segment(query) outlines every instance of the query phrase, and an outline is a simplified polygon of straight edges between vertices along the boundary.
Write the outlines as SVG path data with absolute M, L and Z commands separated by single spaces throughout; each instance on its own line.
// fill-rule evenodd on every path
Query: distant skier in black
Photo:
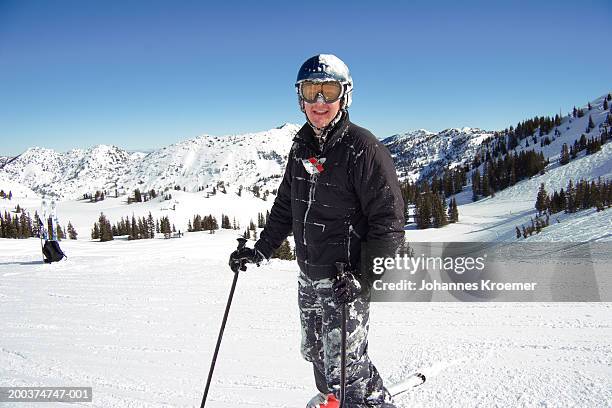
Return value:
M 362 259 L 362 244 L 374 249 L 377 256 L 394 256 L 404 239 L 404 206 L 394 165 L 389 152 L 369 131 L 350 122 L 348 111 L 351 101 L 353 83 L 347 66 L 338 57 L 322 54 L 308 59 L 299 70 L 296 85 L 300 109 L 305 113 L 307 121 L 294 138 L 285 173 L 267 223 L 253 249 L 245 247 L 230 256 L 230 265 L 235 273 L 244 261 L 258 263 L 269 258 L 292 230 L 294 235 L 297 259 L 300 270 L 298 299 L 302 330 L 302 356 L 313 364 L 316 386 L 320 392 L 308 403 L 306 407 L 333 407 L 340 393 L 341 305 L 348 305 L 347 338 L 347 369 L 345 407 L 355 408 L 370 407 L 394 408 L 391 398 L 367 353 L 371 280 L 371 270 Z M 339 261 L 349 272 L 337 278 Z

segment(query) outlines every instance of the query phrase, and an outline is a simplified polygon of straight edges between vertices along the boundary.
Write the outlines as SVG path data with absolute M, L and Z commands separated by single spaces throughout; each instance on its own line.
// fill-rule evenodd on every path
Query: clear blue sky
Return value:
M 492 129 L 504 128 L 528 117 L 566 111 L 612 89 L 612 1 L 482 1 L 374 2 L 200 1 L 127 1 L 0 0 L 0 155 L 12 155 L 34 145 L 64 150 L 104 143 L 131 149 L 155 148 L 205 133 L 218 135 L 265 130 L 286 122 L 303 123 L 303 117 L 297 106 L 293 85 L 300 63 L 318 52 L 335 53 L 349 65 L 356 83 L 351 118 L 381 137 L 418 128 L 440 130 L 449 127 L 471 126 Z

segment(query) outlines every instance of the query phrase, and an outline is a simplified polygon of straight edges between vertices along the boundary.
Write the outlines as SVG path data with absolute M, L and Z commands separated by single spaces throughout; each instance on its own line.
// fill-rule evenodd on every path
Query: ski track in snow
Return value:
M 93 386 L 94 401 L 90 404 L 72 404 L 92 407 L 186 407 L 199 406 L 232 277 L 226 265 L 228 253 L 236 244 L 234 232 L 221 231 L 216 234 L 192 233 L 181 239 L 99 243 L 84 241 L 63 241 L 69 260 L 53 265 L 40 264 L 38 240 L 0 240 L 0 382 L 1 386 Z M 415 371 L 421 371 L 428 377 L 425 384 L 397 398 L 398 407 L 609 407 L 612 400 L 612 305 L 608 303 L 373 303 L 369 352 L 385 380 L 392 383 Z M 315 392 L 310 365 L 300 358 L 297 300 L 297 266 L 293 262 L 273 261 L 259 268 L 252 267 L 240 276 L 209 397 L 209 407 L 302 407 Z M 34 407 L 65 406 L 69 404 L 38 404 Z M 19 403 L 2 405 L 20 408 L 28 405 Z

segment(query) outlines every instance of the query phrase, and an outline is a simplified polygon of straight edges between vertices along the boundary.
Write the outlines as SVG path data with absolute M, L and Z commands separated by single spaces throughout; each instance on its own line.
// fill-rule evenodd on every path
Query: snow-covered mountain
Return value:
M 277 187 L 278 181 L 267 183 L 272 179 L 282 176 L 293 138 L 300 127 L 292 124 L 286 124 L 277 128 L 263 132 L 226 136 L 213 136 L 205 135 L 183 141 L 155 151 L 134 162 L 118 179 L 118 185 L 129 186 L 143 185 L 147 188 L 161 189 L 177 185 L 183 187 L 188 191 L 196 191 L 200 187 L 222 180 L 225 184 L 249 186 L 255 185 L 266 186 L 271 190 Z
M 393 155 L 400 178 L 406 178 L 415 181 L 421 178 L 426 179 L 435 174 L 440 174 L 445 167 L 453 168 L 458 166 L 472 163 L 477 154 L 485 155 L 487 151 L 491 152 L 502 142 L 509 147 L 509 138 L 502 130 L 490 131 L 474 128 L 465 127 L 446 129 L 437 133 L 422 129 L 389 137 L 383 140 Z M 562 117 L 559 125 L 553 128 L 547 133 L 541 135 L 538 128 L 533 136 L 523 139 L 514 150 L 518 153 L 524 150 L 533 150 L 543 153 L 545 158 L 551 160 L 551 166 L 556 166 L 564 142 L 570 147 L 583 133 L 587 139 L 598 136 L 605 123 L 608 113 L 612 114 L 610 108 L 612 101 L 608 102 L 608 110 L 604 109 L 604 100 L 608 95 L 607 93 L 581 107 L 584 117 L 574 117 L 570 114 Z M 589 118 L 593 121 L 594 128 L 587 134 Z M 585 173 L 582 177 L 589 179 L 599 176 Z M 578 156 L 584 156 L 586 152 L 581 152 Z M 548 139 L 546 143 L 542 143 L 542 139 Z
M 437 172 L 446 166 L 454 167 L 458 165 L 469 163 L 478 150 L 483 140 L 493 136 L 494 132 L 473 128 L 466 127 L 462 128 L 452 128 L 436 133 L 421 129 L 414 131 L 390 136 L 382 141 L 390 150 L 394 159 L 400 178 L 407 178 L 413 181 Z
M 86 150 L 75 149 L 65 153 L 59 153 L 53 150 L 37 147 L 30 148 L 0 169 L 0 179 L 11 180 L 31 189 L 40 195 L 53 196 L 64 199 L 75 199 L 97 190 L 128 191 L 138 187 L 142 190 L 172 188 L 177 185 L 189 191 L 196 191 L 200 187 L 220 181 L 236 185 L 250 186 L 256 184 L 268 186 L 271 191 L 278 184 L 271 179 L 280 177 L 294 136 L 300 126 L 286 124 L 277 128 L 262 132 L 220 137 L 205 135 L 183 141 L 146 154 L 139 152 L 130 153 L 115 146 L 99 145 Z
M 74 199 L 99 190 L 127 192 L 139 187 L 142 191 L 153 189 L 158 191 L 179 186 L 187 191 L 197 191 L 206 186 L 211 187 L 221 181 L 231 186 L 227 191 L 237 190 L 239 186 L 250 187 L 255 185 L 271 191 L 275 189 L 282 174 L 293 136 L 299 129 L 298 125 L 286 124 L 277 128 L 261 132 L 227 136 L 203 135 L 146 153 L 126 151 L 114 146 L 99 145 L 86 150 L 76 149 L 63 153 L 34 146 L 15 158 L 0 157 L 0 179 L 16 183 L 40 195 L 54 196 L 63 199 Z M 443 168 L 470 164 L 476 155 L 490 151 L 503 139 L 508 146 L 507 137 L 502 132 L 465 127 L 446 129 L 436 133 L 421 129 L 388 137 L 382 141 L 392 152 L 400 178 L 415 180 L 440 173 Z M 609 110 L 603 109 L 604 95 L 590 102 L 591 110 L 584 106 L 584 116 L 578 119 L 568 115 L 563 117 L 560 124 L 545 135 L 523 139 L 515 150 L 533 149 L 542 151 L 554 166 L 564 142 L 569 146 L 584 133 L 590 116 L 596 127 L 587 137 L 599 134 L 599 129 L 604 123 Z M 548 137 L 550 144 L 540 145 L 541 137 Z M 584 174 L 584 178 L 591 178 L 590 174 Z
M 2 168 L 6 163 L 12 159 L 12 157 L 8 156 L 0 156 L 0 168 Z

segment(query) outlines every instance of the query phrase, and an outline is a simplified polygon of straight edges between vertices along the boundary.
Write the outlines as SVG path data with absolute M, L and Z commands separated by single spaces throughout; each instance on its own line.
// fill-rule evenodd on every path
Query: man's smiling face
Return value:
M 304 102 L 304 106 L 305 112 L 310 122 L 315 126 L 320 129 L 325 127 L 330 124 L 332 120 L 336 117 L 340 108 L 340 99 L 332 103 L 317 102 L 313 103 Z

